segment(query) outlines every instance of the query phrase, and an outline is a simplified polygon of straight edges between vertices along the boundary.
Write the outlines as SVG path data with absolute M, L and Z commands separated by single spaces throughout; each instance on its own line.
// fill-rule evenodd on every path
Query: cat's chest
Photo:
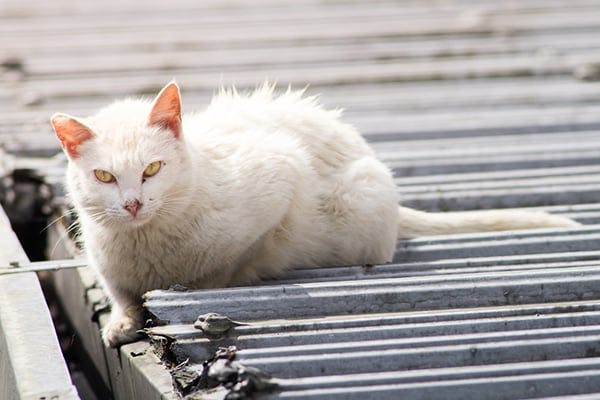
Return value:
M 144 268 L 146 266 L 164 274 L 176 272 L 200 261 L 209 247 L 202 238 L 199 231 L 182 232 L 174 229 L 170 230 L 143 230 L 132 232 L 126 235 L 119 235 L 116 240 L 120 240 L 118 253 L 121 259 L 128 260 L 128 263 L 138 269 Z
M 192 226 L 164 226 L 160 229 L 143 229 L 124 232 L 101 234 L 90 233 L 90 239 L 86 241 L 88 248 L 96 262 L 96 266 L 103 274 L 113 276 L 121 280 L 145 282 L 145 286 L 149 286 L 154 288 L 168 286 L 174 283 L 188 284 L 195 281 L 205 275 L 210 275 L 220 268 L 224 267 L 229 257 L 217 256 L 224 250 L 217 244 L 223 240 L 215 240 L 214 235 L 205 235 L 195 222 L 190 220 L 186 223 Z

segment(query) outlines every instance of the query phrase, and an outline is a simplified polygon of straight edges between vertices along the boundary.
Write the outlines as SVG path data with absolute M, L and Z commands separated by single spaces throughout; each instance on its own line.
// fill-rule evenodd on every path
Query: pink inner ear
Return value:
M 149 125 L 156 126 L 170 130 L 177 139 L 180 135 L 181 123 L 181 105 L 179 89 L 175 83 L 170 83 L 159 93 L 155 101 L 148 121 Z
M 80 156 L 80 154 L 77 149 L 80 144 L 93 137 L 92 131 L 86 126 L 68 115 L 62 114 L 56 114 L 50 119 L 56 134 L 60 140 L 63 148 L 72 158 L 76 158 Z

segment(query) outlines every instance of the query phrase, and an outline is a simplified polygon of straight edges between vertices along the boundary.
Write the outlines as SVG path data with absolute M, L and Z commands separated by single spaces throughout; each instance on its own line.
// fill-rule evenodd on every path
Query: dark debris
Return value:
M 270 390 L 276 386 L 267 374 L 255 368 L 245 366 L 234 360 L 237 350 L 234 346 L 218 348 L 212 359 L 205 361 L 200 368 L 193 368 L 189 366 L 187 360 L 174 367 L 171 371 L 174 385 L 181 396 L 186 400 L 203 399 L 212 399 L 235 400 L 251 399 L 255 393 Z
M 164 364 L 169 368 L 178 368 L 181 364 L 176 365 L 176 357 L 172 354 L 171 346 L 174 340 L 172 337 L 164 335 L 157 335 L 153 333 L 152 334 L 147 330 L 145 330 L 145 334 L 147 334 L 150 339 L 150 342 L 153 347 L 155 353 Z
M 92 304 L 93 313 L 91 318 L 93 322 L 99 322 L 99 319 L 100 315 L 109 312 L 111 309 L 110 301 L 109 301 L 108 297 L 103 296 L 102 298 Z
M 5 70 L 10 71 L 16 71 L 23 72 L 25 69 L 24 63 L 22 59 L 18 57 L 12 56 L 14 57 L 7 57 L 1 60 L 0 61 L 0 67 Z
M 2 160 L 0 158 L 0 204 L 6 213 L 13 229 L 31 261 L 40 261 L 45 260 L 45 254 L 47 239 L 47 227 L 50 217 L 56 209 L 53 203 L 53 192 L 51 186 L 45 183 L 43 176 L 37 171 L 25 168 L 4 171 Z M 4 158 L 5 154 L 0 149 L 0 157 Z
M 186 292 L 190 289 L 189 288 L 183 285 L 176 283 L 174 284 L 172 284 L 168 289 L 169 291 L 182 292 Z
M 200 386 L 204 384 L 201 381 L 203 377 L 202 371 L 198 372 L 188 366 L 188 362 L 187 361 L 180 364 L 175 367 L 170 371 L 175 387 L 179 393 L 185 396 L 195 390 Z

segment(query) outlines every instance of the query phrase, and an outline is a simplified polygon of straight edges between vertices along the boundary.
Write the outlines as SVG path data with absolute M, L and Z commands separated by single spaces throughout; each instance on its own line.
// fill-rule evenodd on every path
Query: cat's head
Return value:
M 89 118 L 80 119 L 63 114 L 55 114 L 51 119 L 52 125 L 69 160 L 67 178 L 70 194 L 77 208 L 98 223 L 126 227 L 137 227 L 145 224 L 157 216 L 170 214 L 184 191 L 180 183 L 186 179 L 188 157 L 181 131 L 181 104 L 178 86 L 171 81 L 158 95 L 153 103 L 142 100 L 125 100 L 116 102 Z

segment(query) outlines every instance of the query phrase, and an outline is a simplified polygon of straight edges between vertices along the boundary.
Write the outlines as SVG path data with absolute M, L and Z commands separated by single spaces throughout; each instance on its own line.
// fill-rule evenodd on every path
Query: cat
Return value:
M 323 109 L 315 98 L 293 90 L 276 95 L 273 86 L 267 84 L 245 96 L 232 89 L 219 92 L 204 112 L 182 115 L 179 86 L 174 81 L 166 85 L 153 101 L 129 99 L 114 102 L 87 119 L 56 113 L 50 120 L 67 158 L 67 191 L 79 216 L 81 234 L 89 264 L 97 271 L 112 303 L 111 317 L 102 332 L 104 344 L 114 347 L 136 339 L 143 324 L 141 297 L 146 291 L 178 284 L 193 288 L 210 288 L 248 284 L 260 278 L 277 276 L 288 268 L 342 265 L 378 264 L 392 261 L 397 239 L 421 235 L 544 227 L 572 227 L 578 223 L 563 217 L 523 211 L 487 211 L 428 213 L 400 206 L 392 174 L 353 127 L 340 121 L 340 111 Z

